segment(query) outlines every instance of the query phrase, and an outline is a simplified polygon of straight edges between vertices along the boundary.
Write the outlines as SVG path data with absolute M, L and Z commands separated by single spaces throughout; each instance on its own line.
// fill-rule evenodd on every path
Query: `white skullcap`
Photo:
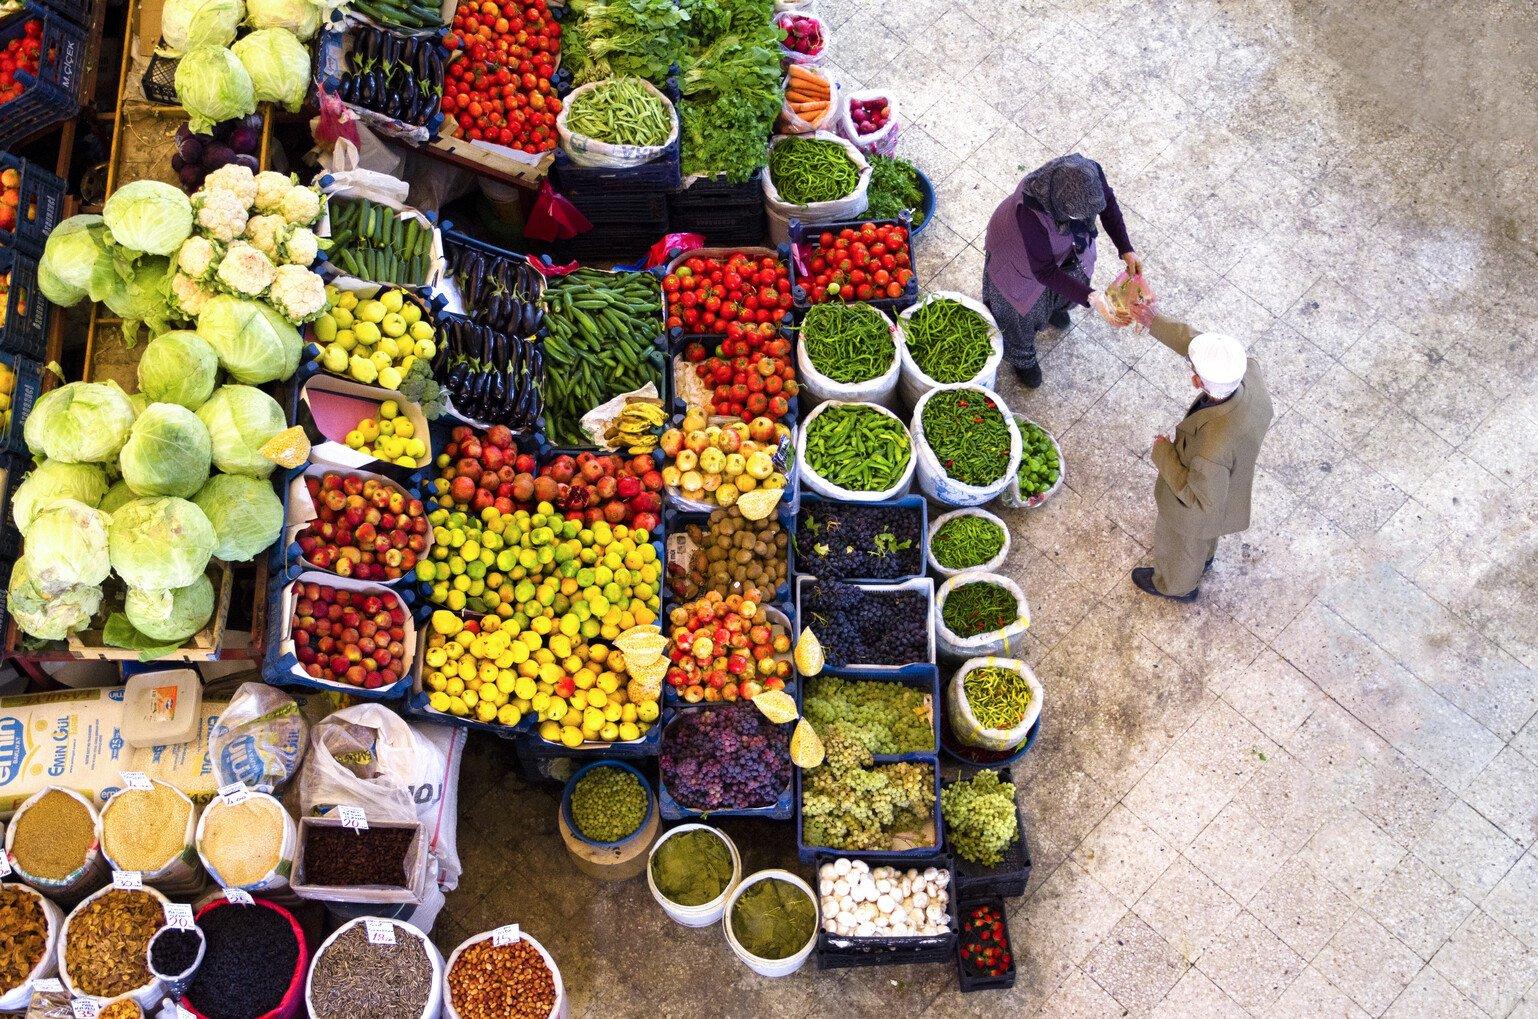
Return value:
M 1222 398 L 1232 394 L 1239 386 L 1247 367 L 1247 356 L 1243 345 L 1234 337 L 1219 333 L 1202 333 L 1193 338 L 1188 349 L 1188 357 L 1206 392 L 1214 397 Z

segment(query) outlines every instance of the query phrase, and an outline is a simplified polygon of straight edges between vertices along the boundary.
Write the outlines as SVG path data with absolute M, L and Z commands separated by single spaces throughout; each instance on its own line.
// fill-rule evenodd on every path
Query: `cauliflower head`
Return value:
M 184 318 L 195 319 L 201 312 L 206 303 L 214 296 L 214 291 L 203 282 L 178 271 L 173 275 L 170 285 L 170 295 L 171 301 Z
M 199 231 L 209 238 L 226 243 L 233 241 L 244 232 L 248 218 L 247 208 L 236 194 L 226 190 L 205 190 L 195 194 L 192 201 L 196 212 L 196 224 Z
M 284 174 L 273 171 L 262 171 L 254 176 L 256 191 L 253 205 L 256 212 L 263 214 L 276 214 L 280 212 L 284 198 L 290 190 L 297 186 L 297 180 L 292 174 Z
M 281 204 L 281 214 L 290 225 L 308 227 L 313 225 L 320 217 L 322 209 L 321 195 L 315 188 L 307 186 L 295 186 L 284 195 Z
M 247 166 L 231 162 L 210 172 L 205 179 L 202 189 L 227 191 L 237 195 L 244 209 L 249 209 L 255 201 L 257 194 L 255 175 Z
M 273 284 L 276 274 L 276 269 L 271 259 L 255 246 L 244 241 L 236 241 L 230 245 L 216 272 L 216 281 L 221 287 L 238 296 L 259 297 Z
M 319 253 L 319 241 L 314 232 L 306 227 L 299 227 L 292 230 L 283 246 L 283 260 L 290 264 L 308 266 L 314 262 Z
M 251 244 L 276 262 L 281 260 L 280 250 L 286 238 L 290 228 L 281 215 L 264 215 L 252 215 L 246 224 L 245 237 Z
M 176 267 L 180 272 L 195 279 L 206 280 L 211 276 L 223 255 L 223 246 L 205 237 L 195 234 L 184 241 L 177 254 Z
M 315 320 L 323 314 L 327 307 L 327 296 L 322 278 L 303 265 L 286 264 L 277 267 L 274 280 L 267 298 L 272 307 L 295 325 Z

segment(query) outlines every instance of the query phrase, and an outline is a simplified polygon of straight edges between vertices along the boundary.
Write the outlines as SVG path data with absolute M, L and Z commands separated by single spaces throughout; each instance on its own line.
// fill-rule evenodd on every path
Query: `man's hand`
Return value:
M 1132 322 L 1132 318 L 1129 313 L 1114 308 L 1107 299 L 1103 292 L 1095 291 L 1090 294 L 1089 301 L 1091 307 L 1107 322 L 1113 326 L 1118 327 L 1126 326 Z
M 1172 441 L 1166 436 L 1161 433 L 1154 438 L 1151 451 L 1151 460 L 1157 465 L 1162 457 L 1174 454 Z
M 1143 264 L 1139 255 L 1134 251 L 1129 251 L 1121 256 L 1126 265 L 1129 275 L 1141 275 L 1143 271 Z

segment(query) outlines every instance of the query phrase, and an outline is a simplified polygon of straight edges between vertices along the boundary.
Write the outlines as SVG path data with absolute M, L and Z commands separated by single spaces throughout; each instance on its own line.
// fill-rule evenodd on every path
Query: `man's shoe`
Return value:
M 1133 570 L 1131 574 L 1134 584 L 1143 591 L 1149 594 L 1171 599 L 1180 602 L 1194 602 L 1197 598 L 1199 589 L 1194 589 L 1185 595 L 1169 595 L 1158 590 L 1154 583 L 1154 569 L 1149 567 L 1140 567 Z
M 1210 571 L 1215 560 L 1215 556 L 1205 561 L 1203 573 L 1204 575 Z
M 1032 389 L 1039 388 L 1043 382 L 1043 375 L 1039 365 L 1034 365 L 1028 368 L 1023 368 L 1016 366 L 1012 366 L 1017 378 L 1022 385 Z
M 1068 329 L 1072 323 L 1068 311 L 1064 309 L 1054 312 L 1049 318 L 1049 324 L 1058 329 Z

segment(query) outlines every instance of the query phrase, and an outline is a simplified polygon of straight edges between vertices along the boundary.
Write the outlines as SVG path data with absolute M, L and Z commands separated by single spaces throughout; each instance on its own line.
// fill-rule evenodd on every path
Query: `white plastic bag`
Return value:
M 899 108 L 896 98 L 886 91 L 877 89 L 867 89 L 849 93 L 840 104 L 838 123 L 839 133 L 854 144 L 864 153 L 891 156 L 896 152 L 900 128 L 899 119 Z M 885 125 L 870 134 L 860 134 L 853 117 L 853 108 L 856 101 L 884 98 L 888 105 L 888 119 Z
M 581 97 L 604 82 L 595 82 L 579 86 L 566 97 L 556 122 L 557 129 L 563 151 L 579 166 L 610 168 L 628 168 L 641 166 L 662 155 L 666 148 L 677 140 L 679 133 L 678 115 L 671 101 L 650 83 L 642 80 L 643 86 L 665 104 L 670 122 L 670 130 L 667 140 L 660 146 L 625 145 L 600 141 L 571 131 L 567 125 L 568 113 Z
M 936 646 L 942 656 L 955 660 L 962 660 L 982 655 L 1007 654 L 1020 650 L 1020 639 L 1029 625 L 1029 606 L 1024 592 L 1015 581 L 1000 574 L 974 569 L 953 575 L 937 588 L 935 619 Z M 946 600 L 957 588 L 976 582 L 993 584 L 1003 588 L 1013 595 L 1018 607 L 1018 618 L 1002 627 L 971 637 L 961 637 L 945 624 L 943 611 Z
M 441 232 L 437 225 L 421 211 L 406 204 L 410 188 L 407 182 L 386 174 L 360 169 L 322 175 L 315 181 L 327 198 L 360 198 L 390 208 L 399 214 L 399 218 L 416 221 L 430 232 L 427 267 L 421 286 L 441 276 L 446 268 Z M 367 284 L 381 282 L 361 279 L 347 274 L 331 262 L 337 274 L 333 282 L 343 289 L 357 289 Z M 331 237 L 331 215 L 327 208 L 315 230 L 318 237 L 327 238 Z M 416 283 L 387 283 L 386 286 L 414 286 Z
M 1021 440 L 1014 418 L 1001 398 L 990 389 L 972 384 L 957 384 L 937 387 L 924 394 L 915 405 L 910 428 L 913 442 L 918 482 L 924 493 L 937 501 L 953 506 L 975 506 L 984 504 L 1015 483 L 1021 455 Z M 936 393 L 968 389 L 990 399 L 1002 414 L 1010 437 L 1010 457 L 1002 476 L 990 484 L 982 486 L 967 484 L 950 477 L 930 446 L 923 432 L 923 412 L 929 401 Z
M 898 349 L 902 346 L 900 332 L 887 313 L 870 305 L 887 325 L 893 344 L 893 356 L 890 366 L 883 374 L 872 379 L 855 383 L 842 383 L 826 376 L 812 363 L 803 341 L 796 344 L 797 369 L 803 410 L 807 410 L 819 403 L 830 400 L 845 402 L 871 402 L 890 409 L 894 407 L 893 398 L 897 388 L 901 367 Z
M 787 13 L 816 14 L 816 0 L 775 0 L 774 7 L 774 14 Z
M 1062 488 L 1066 474 L 1066 464 L 1060 446 L 1051 434 L 1046 434 L 1057 454 L 1059 472 L 1057 481 L 1045 492 L 1027 498 L 1020 495 L 1017 481 L 1013 482 L 1003 490 L 999 497 L 1002 504 L 1011 508 L 1024 509 L 1033 509 L 1042 505 Z M 1024 431 L 1021 427 L 1021 422 L 1036 424 L 1018 413 L 1014 417 L 1022 438 L 1022 460 L 1024 444 Z
M 930 522 L 926 550 L 929 569 L 941 577 L 948 578 L 972 571 L 995 571 L 1007 560 L 1011 545 L 1010 529 L 1005 522 L 993 514 L 978 508 L 963 508 L 944 513 Z M 1003 540 L 999 552 L 985 562 L 959 569 L 944 567 L 935 557 L 933 548 L 935 537 L 947 522 L 960 517 L 977 517 L 985 519 L 1001 529 Z
M 802 118 L 792 106 L 788 96 L 782 103 L 782 109 L 776 124 L 776 133 L 790 135 L 808 134 L 820 129 L 836 131 L 843 106 L 842 84 L 830 68 L 801 65 L 809 73 L 826 82 L 829 88 L 829 106 L 821 118 L 814 123 Z M 788 91 L 791 84 L 789 74 L 782 81 L 782 90 Z
M 958 741 L 966 745 L 997 752 L 1014 751 L 1024 742 L 1040 715 L 1044 693 L 1042 685 L 1028 664 L 1018 659 L 995 657 L 980 657 L 967 660 L 952 678 L 946 692 L 948 714 L 952 733 Z M 1031 691 L 1031 701 L 1020 723 L 1007 731 L 984 728 L 972 713 L 963 692 L 965 676 L 976 668 L 995 667 L 1016 672 L 1024 678 Z
M 257 681 L 240 684 L 227 707 L 213 724 L 209 736 L 209 756 L 218 787 L 240 781 L 258 791 L 270 792 L 286 783 L 297 772 L 305 750 L 307 724 L 294 698 L 274 687 Z
M 980 315 L 989 327 L 990 353 L 982 367 L 974 377 L 958 384 L 973 384 L 992 389 L 996 385 L 998 369 L 1003 358 L 1003 341 L 1002 334 L 993 316 L 986 306 L 966 295 L 954 292 L 936 291 L 927 294 L 914 304 L 899 314 L 898 323 L 899 329 L 905 329 L 907 323 L 917 311 L 931 302 L 942 299 L 951 300 Z M 928 376 L 912 358 L 905 331 L 899 338 L 899 356 L 902 363 L 900 386 L 901 394 L 906 406 L 914 406 L 926 392 L 944 384 Z
M 822 64 L 831 48 L 832 41 L 830 28 L 823 19 L 810 11 L 802 10 L 787 10 L 775 14 L 773 20 L 776 27 L 784 31 L 792 18 L 808 19 L 815 23 L 817 36 L 821 42 L 815 53 L 803 53 L 781 44 L 780 51 L 782 63 L 818 66 Z
M 808 223 L 823 223 L 855 219 L 862 215 L 868 206 L 868 190 L 870 178 L 869 164 L 856 146 L 835 134 L 819 131 L 808 135 L 775 137 L 770 143 L 771 158 L 775 147 L 794 137 L 835 142 L 845 147 L 859 172 L 858 184 L 849 195 L 836 200 L 805 205 L 795 205 L 784 200 L 775 187 L 771 173 L 766 171 L 762 177 L 771 236 L 777 245 L 789 240 L 788 223 L 793 218 Z
M 888 489 L 869 492 L 853 491 L 834 484 L 821 477 L 806 461 L 806 437 L 809 426 L 816 417 L 830 408 L 849 405 L 871 407 L 901 423 L 901 417 L 877 403 L 829 400 L 820 404 L 810 412 L 797 429 L 796 461 L 801 472 L 802 482 L 816 494 L 841 501 L 872 502 L 885 501 L 906 494 L 910 486 L 918 456 L 918 445 L 910 433 L 910 448 L 908 462 L 898 481 Z

